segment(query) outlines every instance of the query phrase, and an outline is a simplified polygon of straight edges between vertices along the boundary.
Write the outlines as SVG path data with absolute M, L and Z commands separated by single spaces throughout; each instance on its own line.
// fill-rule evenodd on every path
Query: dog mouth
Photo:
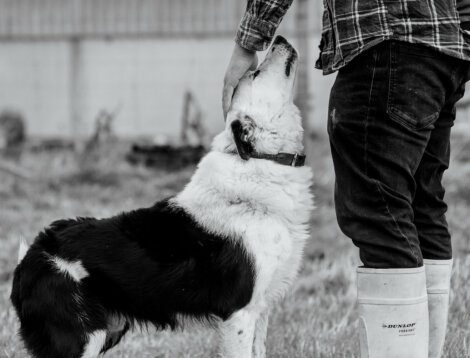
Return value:
M 291 70 L 296 61 L 298 57 L 297 52 L 296 54 L 295 49 L 287 59 L 285 65 L 285 73 L 287 77 L 289 77 L 291 73 Z
M 277 49 L 282 55 L 287 54 L 284 66 L 285 74 L 288 78 L 290 76 L 293 67 L 298 59 L 298 55 L 295 49 L 285 38 L 281 36 L 277 36 L 273 42 L 272 48 L 271 52 L 275 52 Z

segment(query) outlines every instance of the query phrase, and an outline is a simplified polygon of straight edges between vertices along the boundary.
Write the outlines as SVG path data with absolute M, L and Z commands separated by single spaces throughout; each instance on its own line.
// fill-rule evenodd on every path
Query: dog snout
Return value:
M 298 56 L 294 49 L 294 53 L 293 51 L 286 60 L 285 65 L 285 73 L 287 77 L 289 77 L 293 71 L 292 72 L 292 68 L 296 62 L 298 57 Z
M 282 36 L 277 36 L 274 41 L 273 44 L 275 46 L 277 45 L 289 47 L 293 48 L 292 47 L 288 41 Z
M 272 47 L 272 51 L 276 51 L 277 50 L 280 52 L 288 53 L 289 55 L 294 54 L 296 55 L 297 53 L 293 46 L 283 37 L 281 36 L 277 36 L 273 42 Z
M 288 78 L 292 72 L 292 69 L 298 58 L 297 52 L 294 48 L 285 38 L 281 36 L 277 36 L 273 42 L 272 49 L 271 51 L 277 53 L 273 56 L 282 56 L 285 60 L 285 73 Z

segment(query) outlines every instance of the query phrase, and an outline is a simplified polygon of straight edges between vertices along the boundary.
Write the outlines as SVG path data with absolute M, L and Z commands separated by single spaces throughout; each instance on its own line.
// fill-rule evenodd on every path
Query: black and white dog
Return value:
M 20 247 L 19 263 L 15 271 L 11 298 L 21 323 L 20 333 L 28 350 L 36 358 L 92 358 L 116 345 L 127 330 L 137 324 L 153 324 L 159 329 L 178 327 L 185 317 L 214 322 L 220 334 L 220 350 L 223 357 L 265 357 L 265 342 L 269 308 L 278 299 L 284 295 L 297 274 L 305 241 L 308 237 L 308 221 L 313 204 L 310 189 L 312 177 L 311 169 L 303 166 L 302 126 L 299 112 L 292 100 L 297 61 L 297 51 L 284 39 L 278 36 L 261 66 L 243 78 L 235 94 L 224 131 L 215 138 L 211 150 L 201 161 L 195 174 L 182 192 L 151 207 L 128 212 L 106 219 L 83 218 L 56 221 L 38 235 L 31 247 Z

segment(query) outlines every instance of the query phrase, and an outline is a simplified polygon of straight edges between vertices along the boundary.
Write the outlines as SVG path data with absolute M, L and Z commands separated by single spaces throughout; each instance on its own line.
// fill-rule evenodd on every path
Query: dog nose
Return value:
M 273 45 L 285 45 L 290 46 L 289 42 L 282 36 L 280 36 L 280 35 L 276 37 L 273 43 Z
M 277 36 L 274 41 L 273 43 L 273 47 L 280 47 L 285 49 L 289 51 L 294 51 L 294 49 L 292 45 L 282 36 Z
M 290 53 L 296 52 L 293 46 L 282 36 L 277 36 L 273 42 L 272 49 L 273 52 L 276 48 L 279 48 L 285 50 Z

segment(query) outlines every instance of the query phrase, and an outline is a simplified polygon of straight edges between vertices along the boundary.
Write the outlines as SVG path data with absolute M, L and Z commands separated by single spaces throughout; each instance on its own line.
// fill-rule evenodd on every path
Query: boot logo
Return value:
M 389 329 L 396 330 L 399 336 L 404 336 L 415 335 L 416 326 L 416 322 L 412 322 L 410 323 L 399 323 L 393 324 L 383 323 L 382 326 L 383 329 Z

